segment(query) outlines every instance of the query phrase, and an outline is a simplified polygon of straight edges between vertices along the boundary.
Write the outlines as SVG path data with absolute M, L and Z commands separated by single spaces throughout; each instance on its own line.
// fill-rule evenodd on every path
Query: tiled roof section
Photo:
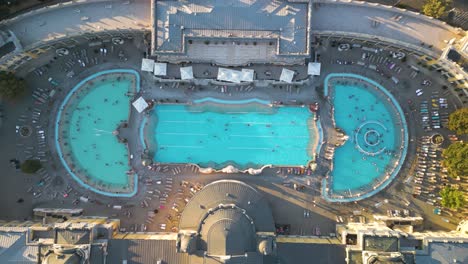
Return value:
M 399 251 L 398 238 L 396 237 L 388 237 L 368 236 L 364 236 L 364 241 L 363 250 L 370 251 L 392 252 L 396 252 Z
M 308 260 L 312 263 L 317 264 L 327 264 L 331 263 L 336 264 L 345 264 L 345 249 L 343 245 L 329 244 L 320 244 L 298 243 L 277 243 L 277 254 L 278 260 L 272 263 L 292 264 L 303 263 L 303 260 Z
M 104 254 L 103 250 L 104 250 L 101 245 L 92 245 L 91 248 L 90 259 L 91 263 L 104 263 Z
M 1 232 L 0 237 L 1 248 L 0 251 L 0 263 L 34 264 L 37 263 L 38 246 L 26 246 L 26 233 L 24 232 L 19 233 L 11 232 L 7 233 Z
M 246 210 L 246 215 L 252 218 L 257 232 L 273 232 L 275 231 L 272 213 L 269 205 L 266 199 L 254 188 L 242 182 L 231 180 L 222 180 L 208 184 L 201 190 L 194 195 L 185 208 L 182 213 L 179 226 L 181 230 L 185 229 L 197 231 L 199 225 L 201 221 L 205 216 L 208 210 L 217 207 L 221 204 L 233 204 L 242 209 Z
M 428 264 L 437 263 L 441 264 L 462 263 L 468 263 L 468 243 L 464 242 L 456 243 L 458 242 L 450 242 L 446 243 L 442 242 L 433 242 L 429 244 L 427 250 L 429 254 L 425 255 L 419 254 L 415 255 L 415 263 L 422 264 Z
M 156 22 L 155 23 L 156 39 L 155 52 L 179 53 L 184 52 L 184 40 L 183 35 L 194 35 L 190 30 L 196 30 L 207 33 L 206 38 L 221 37 L 227 37 L 223 32 L 231 30 L 235 34 L 229 37 L 256 38 L 264 38 L 266 34 L 255 34 L 260 31 L 275 32 L 266 35 L 270 38 L 274 36 L 279 36 L 279 54 L 286 55 L 298 54 L 303 55 L 308 53 L 308 29 L 309 24 L 308 11 L 308 3 L 296 3 L 280 0 L 275 1 L 265 0 L 194 0 L 189 3 L 180 1 L 156 1 Z
M 37 259 L 38 247 L 36 246 L 28 246 L 24 244 L 26 243 L 21 243 L 21 245 L 18 249 L 14 251 L 12 255 L 9 259 L 9 262 L 19 264 L 33 263 L 37 263 Z
M 401 253 L 403 254 L 404 262 L 407 264 L 415 264 L 415 255 L 412 253 Z
M 14 244 L 22 237 L 24 236 L 24 233 L 0 232 L 0 255 Z
M 59 244 L 89 244 L 91 243 L 90 238 L 90 230 L 65 230 L 57 229 L 56 232 L 56 243 Z
M 122 263 L 126 259 L 128 264 L 155 263 L 160 259 L 164 263 L 189 264 L 189 255 L 184 253 L 176 253 L 176 240 L 140 240 L 136 239 L 130 240 L 109 240 L 108 249 L 107 263 Z
M 267 264 L 267 263 L 264 262 L 264 257 L 261 255 L 257 253 L 249 253 L 248 252 L 247 257 L 243 256 L 231 257 L 231 259 L 223 261 L 221 261 L 217 258 L 211 258 L 209 257 L 205 258 L 203 264 L 263 264 L 263 263 Z M 276 264 L 279 262 L 268 262 L 268 264 L 272 264 Z

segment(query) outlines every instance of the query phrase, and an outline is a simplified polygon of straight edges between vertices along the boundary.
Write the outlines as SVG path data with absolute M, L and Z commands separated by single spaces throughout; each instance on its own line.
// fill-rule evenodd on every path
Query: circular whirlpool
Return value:
M 358 126 L 356 130 L 354 139 L 356 144 L 357 149 L 362 153 L 369 156 L 374 156 L 380 154 L 386 150 L 385 139 L 389 140 L 389 136 L 394 136 L 389 133 L 389 129 L 382 123 L 377 121 L 367 121 Z

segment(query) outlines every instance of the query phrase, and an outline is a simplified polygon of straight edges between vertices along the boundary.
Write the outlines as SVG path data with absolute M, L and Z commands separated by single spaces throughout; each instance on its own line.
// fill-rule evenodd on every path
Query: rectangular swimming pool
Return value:
M 256 168 L 269 164 L 273 165 L 306 166 L 315 150 L 317 138 L 316 128 L 313 114 L 305 107 L 274 107 L 258 104 L 251 104 L 229 105 L 209 103 L 204 103 L 193 105 L 157 105 L 152 113 L 152 125 L 150 130 L 153 134 L 153 143 L 149 148 L 154 150 L 154 158 L 156 162 L 167 163 L 193 163 L 205 167 L 221 168 L 232 164 L 239 169 Z

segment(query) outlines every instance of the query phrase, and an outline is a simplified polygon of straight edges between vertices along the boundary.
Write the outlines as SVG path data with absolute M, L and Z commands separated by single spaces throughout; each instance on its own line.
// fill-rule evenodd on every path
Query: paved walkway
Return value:
M 410 44 L 416 47 L 423 48 L 438 55 L 442 54 L 442 49 L 446 47 L 446 42 L 453 38 L 459 37 L 456 29 L 441 22 L 422 15 L 418 15 L 409 11 L 403 12 L 395 12 L 399 9 L 392 9 L 382 6 L 377 6 L 367 3 L 358 4 L 354 2 L 319 0 L 319 4 L 313 9 L 312 24 L 312 32 L 341 32 L 347 34 L 352 33 L 365 34 L 369 35 L 373 39 L 377 38 L 388 39 L 400 42 L 404 45 Z
M 46 42 L 58 38 L 82 34 L 85 32 L 98 32 L 122 29 L 149 30 L 151 25 L 150 4 L 150 0 L 127 1 L 115 0 L 105 0 L 103 1 L 84 1 L 65 4 L 60 4 L 56 6 L 39 9 L 4 22 L 0 24 L 0 28 L 11 30 L 17 37 L 25 49 L 39 42 Z

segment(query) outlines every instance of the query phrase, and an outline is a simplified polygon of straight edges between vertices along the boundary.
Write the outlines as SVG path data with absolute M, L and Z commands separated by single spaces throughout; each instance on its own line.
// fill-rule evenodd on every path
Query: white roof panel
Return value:
M 242 73 L 241 71 L 224 68 L 220 68 L 222 67 L 218 68 L 218 74 L 217 79 L 221 81 L 231 82 L 236 83 L 240 83 L 241 81 Z
M 153 72 L 154 68 L 154 60 L 150 59 L 143 58 L 142 61 L 141 69 L 142 71 Z
M 241 81 L 248 82 L 253 82 L 254 76 L 254 70 L 252 69 L 242 69 Z
M 187 80 L 194 79 L 193 73 L 193 69 L 192 66 L 187 66 L 189 67 L 181 67 L 180 69 L 181 79 L 183 80 Z
M 167 63 L 154 63 L 154 75 L 161 76 L 166 76 L 167 74 Z
M 149 105 L 148 104 L 144 99 L 143 97 L 139 97 L 137 100 L 132 103 L 132 104 L 139 113 L 143 112 Z
M 284 82 L 291 83 L 294 77 L 295 72 L 291 70 L 284 68 L 283 67 L 282 72 L 280 77 L 280 81 Z
M 319 76 L 321 71 L 321 63 L 315 62 L 312 62 L 308 63 L 308 75 L 310 75 Z

